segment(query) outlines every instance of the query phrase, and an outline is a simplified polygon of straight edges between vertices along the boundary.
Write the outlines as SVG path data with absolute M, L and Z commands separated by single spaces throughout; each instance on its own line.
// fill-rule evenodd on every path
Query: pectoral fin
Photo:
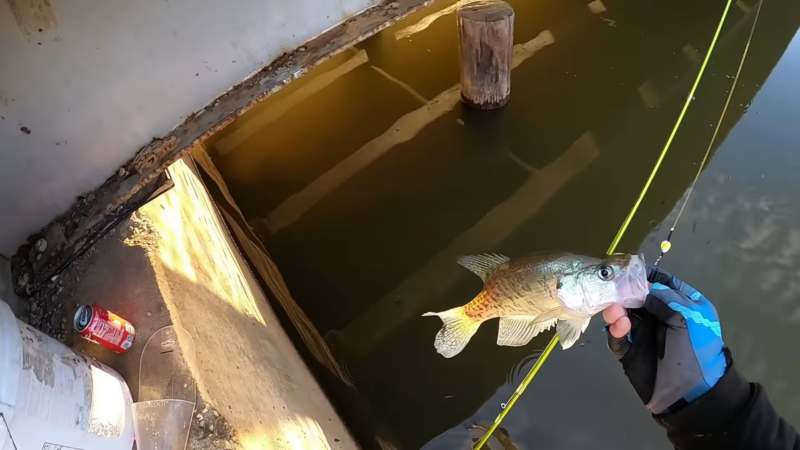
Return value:
M 559 320 L 556 327 L 558 336 L 563 349 L 568 349 L 577 341 L 583 331 L 587 328 L 591 318 L 585 319 Z
M 504 317 L 500 319 L 497 341 L 497 345 L 517 347 L 527 345 L 535 336 L 544 331 L 549 329 L 556 323 L 558 319 L 552 319 L 541 322 L 536 322 L 539 318 L 536 316 L 511 316 L 509 317 Z

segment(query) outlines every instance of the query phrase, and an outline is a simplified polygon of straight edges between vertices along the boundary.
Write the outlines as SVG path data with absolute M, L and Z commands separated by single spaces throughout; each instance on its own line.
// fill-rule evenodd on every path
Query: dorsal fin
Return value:
M 478 255 L 461 256 L 457 262 L 480 277 L 485 282 L 492 273 L 500 266 L 509 262 L 509 258 L 499 254 L 482 254 Z

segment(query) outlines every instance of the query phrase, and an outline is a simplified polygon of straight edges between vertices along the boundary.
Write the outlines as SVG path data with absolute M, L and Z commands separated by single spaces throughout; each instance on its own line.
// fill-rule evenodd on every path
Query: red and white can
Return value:
M 133 345 L 136 332 L 132 324 L 114 313 L 95 305 L 83 305 L 77 311 L 74 318 L 74 328 L 83 338 L 103 346 L 117 353 L 126 353 Z

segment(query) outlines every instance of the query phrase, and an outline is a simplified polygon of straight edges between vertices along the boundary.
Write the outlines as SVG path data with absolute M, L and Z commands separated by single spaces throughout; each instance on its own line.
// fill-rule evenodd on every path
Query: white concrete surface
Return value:
M 56 26 L 27 36 L 17 24 L 7 2 L 0 2 L 0 125 L 0 254 L 11 255 L 29 234 L 36 232 L 72 204 L 76 196 L 101 184 L 118 167 L 155 136 L 163 135 L 192 113 L 241 80 L 284 53 L 377 2 L 373 0 L 240 0 L 232 3 L 219 0 L 76 0 L 53 3 Z M 25 126 L 31 134 L 20 131 Z

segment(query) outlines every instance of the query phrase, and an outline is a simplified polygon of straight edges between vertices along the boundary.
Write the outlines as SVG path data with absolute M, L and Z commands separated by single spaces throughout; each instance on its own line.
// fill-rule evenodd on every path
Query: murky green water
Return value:
M 398 448 L 466 448 L 493 419 L 552 335 L 547 332 L 522 349 L 496 347 L 497 323 L 485 323 L 464 352 L 449 361 L 436 354 L 432 344 L 440 321 L 419 315 L 467 303 L 480 289 L 480 280 L 454 263 L 459 254 L 492 251 L 513 256 L 539 250 L 559 249 L 602 255 L 637 197 L 677 117 L 723 9 L 725 2 L 603 1 L 603 8 L 580 1 L 516 1 L 515 44 L 523 44 L 513 74 L 512 101 L 503 110 L 480 113 L 463 109 L 458 100 L 457 39 L 451 1 L 442 1 L 412 16 L 332 60 L 259 105 L 207 143 L 236 200 L 276 260 L 296 300 L 331 343 L 356 381 L 358 397 L 333 395 L 358 437 L 377 433 Z M 705 292 L 721 312 L 725 340 L 745 374 L 765 384 L 779 410 L 793 423 L 800 424 L 800 367 L 792 345 L 800 336 L 800 190 L 800 95 L 794 80 L 800 79 L 800 39 L 790 45 L 800 22 L 800 4 L 767 0 L 736 95 L 723 125 L 724 143 L 716 148 L 673 237 L 674 248 L 661 264 Z M 490 448 L 593 448 L 670 449 L 663 432 L 651 420 L 606 347 L 600 322 L 594 321 L 576 348 L 555 351 L 503 424 L 505 439 L 490 441 Z M 752 24 L 752 0 L 734 5 L 704 80 L 668 156 L 619 248 L 626 251 L 642 250 L 652 260 L 703 157 Z

